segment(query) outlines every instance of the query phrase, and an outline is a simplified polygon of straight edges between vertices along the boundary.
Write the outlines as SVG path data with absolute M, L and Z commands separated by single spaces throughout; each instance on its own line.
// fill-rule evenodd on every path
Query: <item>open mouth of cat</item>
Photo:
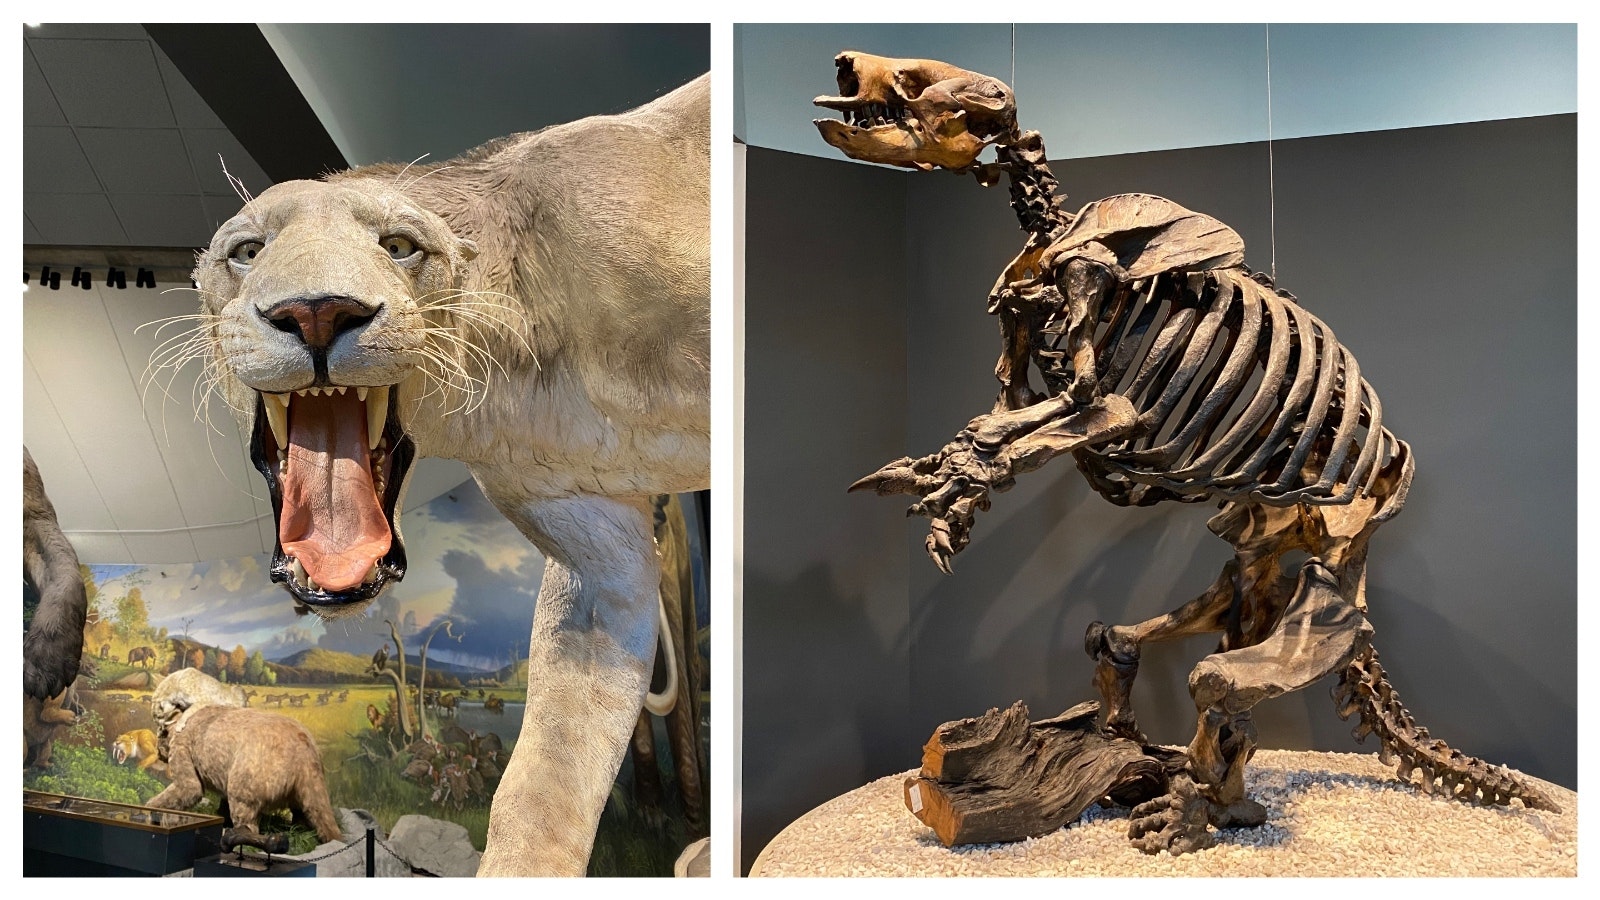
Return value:
M 269 579 L 284 586 L 300 606 L 323 614 L 372 600 L 405 574 L 406 558 L 397 523 L 398 503 L 415 456 L 415 446 L 396 415 L 397 393 L 392 386 L 321 385 L 286 393 L 259 393 L 251 445 L 251 459 L 268 484 L 276 523 L 277 538 Z

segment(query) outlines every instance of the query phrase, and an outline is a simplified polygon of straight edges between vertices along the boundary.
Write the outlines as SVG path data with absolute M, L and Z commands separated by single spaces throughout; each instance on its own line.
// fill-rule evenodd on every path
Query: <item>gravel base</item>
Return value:
M 1539 876 L 1577 876 L 1577 793 L 1533 778 L 1564 811 L 1559 814 L 1521 808 L 1475 807 L 1460 801 L 1430 797 L 1395 780 L 1394 770 L 1370 754 L 1261 750 L 1247 769 L 1247 794 L 1268 807 L 1268 820 L 1261 828 L 1218 830 L 1216 847 L 1191 854 L 1146 856 L 1128 843 L 1127 811 L 1092 807 L 1076 823 L 1044 837 L 1007 844 L 973 845 L 948 849 L 905 808 L 901 786 L 907 773 L 882 778 L 826 803 L 791 824 L 761 852 L 752 876 L 1101 876 L 1110 877 L 1191 876 Z

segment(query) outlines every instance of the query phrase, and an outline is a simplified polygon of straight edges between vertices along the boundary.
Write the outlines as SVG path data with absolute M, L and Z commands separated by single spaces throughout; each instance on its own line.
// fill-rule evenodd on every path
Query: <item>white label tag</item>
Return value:
M 923 807 L 919 784 L 915 784 L 910 787 L 909 793 L 910 803 L 910 809 L 913 814 L 920 813 Z

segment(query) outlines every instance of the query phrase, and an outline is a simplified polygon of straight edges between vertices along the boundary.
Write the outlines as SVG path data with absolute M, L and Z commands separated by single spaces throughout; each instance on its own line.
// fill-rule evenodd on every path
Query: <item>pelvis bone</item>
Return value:
M 999 80 L 934 60 L 888 58 L 847 50 L 835 58 L 840 96 L 821 96 L 812 101 L 817 105 L 842 112 L 844 119 L 814 119 L 823 139 L 852 158 L 927 171 L 937 166 L 959 171 L 969 168 L 987 145 L 1016 131 L 1015 105 L 1011 89 Z

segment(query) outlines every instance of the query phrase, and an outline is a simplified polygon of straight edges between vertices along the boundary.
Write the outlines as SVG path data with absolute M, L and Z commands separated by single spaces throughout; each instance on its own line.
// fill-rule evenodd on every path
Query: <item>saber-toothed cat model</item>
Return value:
M 658 637 L 658 572 L 650 496 L 709 487 L 709 75 L 637 109 L 498 139 L 447 162 L 420 166 L 380 165 L 275 185 L 221 227 L 193 271 L 204 306 L 191 346 L 208 357 L 207 374 L 236 412 L 272 498 L 279 538 L 270 573 L 302 609 L 330 619 L 357 614 L 407 570 L 399 519 L 408 473 L 419 455 L 463 461 L 487 497 L 547 558 L 531 634 L 527 703 L 522 730 L 493 802 L 481 875 L 582 875 L 596 826 L 647 693 Z

